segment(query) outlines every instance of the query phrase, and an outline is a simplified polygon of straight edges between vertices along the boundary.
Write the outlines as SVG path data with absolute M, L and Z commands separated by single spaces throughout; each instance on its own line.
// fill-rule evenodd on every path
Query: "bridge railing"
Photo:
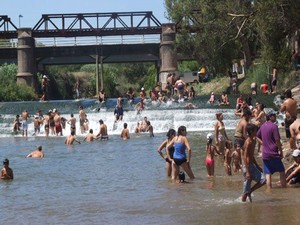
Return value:
M 79 37 L 57 38 L 58 37 L 51 38 L 35 38 L 36 43 L 36 47 L 70 46 L 98 45 L 131 44 L 143 44 L 156 43 L 160 43 L 160 35 L 138 35 L 134 36 L 116 36 L 94 37 Z M 18 44 L 18 39 L 11 39 L 8 41 L 0 42 L 0 48 L 17 48 Z
M 38 47 L 63 46 L 74 46 L 95 45 L 102 45 L 123 44 L 134 44 L 155 43 L 160 43 L 160 35 L 138 35 L 136 36 L 116 36 L 94 37 L 80 37 L 58 38 L 36 38 L 36 46 Z

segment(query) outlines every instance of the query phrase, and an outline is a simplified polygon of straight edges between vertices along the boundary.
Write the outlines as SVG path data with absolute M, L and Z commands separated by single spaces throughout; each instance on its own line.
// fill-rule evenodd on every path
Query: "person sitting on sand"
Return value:
M 289 185 L 292 184 L 300 183 L 300 150 L 298 149 L 297 149 L 293 151 L 292 155 L 294 159 L 294 163 L 289 167 L 287 168 L 285 172 L 286 176 L 286 181 Z
M 42 151 L 42 146 L 38 146 L 37 149 L 26 156 L 28 159 L 29 157 L 36 158 L 42 158 L 44 157 L 44 153 Z

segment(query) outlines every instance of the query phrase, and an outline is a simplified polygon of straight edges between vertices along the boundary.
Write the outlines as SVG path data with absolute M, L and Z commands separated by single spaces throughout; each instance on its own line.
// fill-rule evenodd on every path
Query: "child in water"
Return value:
M 229 142 L 228 139 L 225 144 L 225 148 L 224 161 L 224 165 L 226 174 L 230 176 L 232 175 L 231 162 L 232 153 L 231 155 L 232 144 L 230 140 Z
M 212 104 L 215 102 L 215 97 L 214 92 L 212 92 L 209 100 L 209 103 Z
M 234 150 L 231 156 L 232 160 L 233 168 L 233 172 L 241 172 L 242 168 L 241 157 L 241 149 L 239 144 L 237 143 L 235 143 L 234 146 Z
M 219 155 L 219 153 L 215 145 L 212 144 L 213 140 L 213 136 L 212 133 L 208 133 L 210 134 L 207 134 L 207 138 L 206 153 L 206 160 L 205 162 L 207 170 L 208 177 L 213 176 L 214 176 L 214 160 L 215 150 Z

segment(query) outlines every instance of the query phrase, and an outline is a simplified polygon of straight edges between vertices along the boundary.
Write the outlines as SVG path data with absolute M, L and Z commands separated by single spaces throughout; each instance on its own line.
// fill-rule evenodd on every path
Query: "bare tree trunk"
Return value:
M 247 70 L 251 65 L 252 63 L 252 56 L 249 45 L 247 38 L 243 37 L 245 36 L 240 36 L 239 39 L 242 45 L 245 59 L 245 66 Z

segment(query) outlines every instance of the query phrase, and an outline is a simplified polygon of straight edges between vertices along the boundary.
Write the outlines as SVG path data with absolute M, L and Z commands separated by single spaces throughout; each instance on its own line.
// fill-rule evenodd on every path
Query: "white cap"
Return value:
M 57 111 L 54 107 L 53 112 L 57 112 Z
M 42 78 L 47 79 L 47 76 L 45 75 L 42 76 L 44 77 Z
M 207 135 L 207 139 L 213 140 L 213 134 L 212 133 L 208 133 Z
M 293 151 L 292 155 L 293 157 L 297 157 L 300 156 L 300 150 L 298 149 L 297 149 Z
M 144 87 L 142 87 L 141 89 L 143 92 L 144 88 Z

